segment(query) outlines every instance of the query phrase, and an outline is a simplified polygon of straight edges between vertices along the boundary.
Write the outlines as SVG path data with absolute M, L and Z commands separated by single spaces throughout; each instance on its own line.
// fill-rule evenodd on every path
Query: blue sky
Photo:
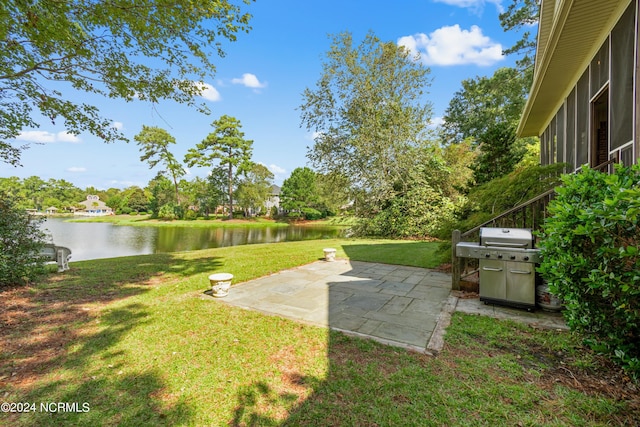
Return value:
M 239 118 L 245 137 L 254 141 L 253 160 L 269 167 L 275 175 L 275 183 L 280 184 L 297 167 L 307 166 L 306 149 L 313 144 L 312 137 L 300 124 L 300 112 L 296 109 L 302 102 L 304 88 L 313 88 L 321 73 L 322 61 L 331 44 L 331 36 L 348 30 L 359 43 L 370 30 L 382 40 L 400 43 L 421 53 L 421 58 L 431 69 L 432 84 L 428 96 L 434 107 L 434 123 L 442 116 L 462 80 L 491 74 L 500 67 L 513 65 L 513 60 L 502 56 L 501 51 L 519 38 L 519 34 L 503 32 L 498 17 L 511 0 L 398 0 L 393 2 L 370 0 L 258 0 L 247 8 L 252 15 L 251 32 L 239 35 L 237 42 L 226 44 L 227 57 L 214 59 L 217 68 L 215 81 L 205 82 L 209 88 L 204 99 L 212 113 L 209 117 L 171 101 L 154 105 L 82 96 L 99 107 L 103 116 L 108 117 L 133 142 L 108 144 L 89 134 L 69 135 L 62 126 L 43 120 L 39 129 L 24 129 L 15 145 L 28 143 L 31 147 L 23 152 L 21 168 L 0 163 L 0 177 L 37 175 L 44 179 L 64 179 L 81 188 L 92 186 L 103 189 L 136 185 L 144 188 L 157 171 L 139 160 L 140 152 L 132 137 L 145 125 L 163 127 L 178 140 L 172 150 L 179 159 L 212 131 L 211 122 L 224 114 Z M 187 178 L 206 175 L 207 170 L 191 169 Z

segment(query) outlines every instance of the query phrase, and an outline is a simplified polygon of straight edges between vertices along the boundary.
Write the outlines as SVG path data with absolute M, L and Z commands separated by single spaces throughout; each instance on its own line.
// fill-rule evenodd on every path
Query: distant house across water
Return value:
M 98 195 L 88 195 L 87 200 L 77 203 L 85 208 L 79 210 L 74 213 L 75 215 L 84 216 L 98 216 L 113 215 L 113 211 L 112 208 L 108 207 L 104 202 L 100 201 Z
M 265 206 L 267 213 L 267 215 L 271 215 L 272 211 L 272 207 L 276 209 L 276 213 L 279 214 L 280 212 L 280 201 L 281 187 L 276 185 L 272 185 L 270 194 L 265 202 Z

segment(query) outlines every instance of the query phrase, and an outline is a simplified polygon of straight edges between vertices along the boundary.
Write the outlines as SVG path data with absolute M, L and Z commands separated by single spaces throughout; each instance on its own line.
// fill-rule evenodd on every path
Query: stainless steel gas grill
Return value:
M 530 229 L 503 228 L 487 228 L 480 228 L 480 243 L 461 242 L 456 245 L 456 253 L 458 257 L 475 258 L 479 259 L 480 282 L 479 284 L 480 300 L 486 303 L 506 305 L 529 309 L 535 308 L 536 303 L 535 292 L 536 282 L 535 265 L 540 262 L 540 256 L 539 249 L 534 248 L 534 239 Z

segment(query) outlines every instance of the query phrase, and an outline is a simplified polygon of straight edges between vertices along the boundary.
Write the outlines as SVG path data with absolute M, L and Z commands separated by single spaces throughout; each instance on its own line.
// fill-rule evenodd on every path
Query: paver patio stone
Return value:
M 519 310 L 502 307 L 485 306 L 476 299 L 457 299 L 451 291 L 451 278 L 448 274 L 427 269 L 337 259 L 333 262 L 320 261 L 243 283 L 233 285 L 226 298 L 210 298 L 218 303 L 224 303 L 283 317 L 374 339 L 387 344 L 398 345 L 428 353 L 437 353 L 443 342 L 442 336 L 446 326 L 437 327 L 444 318 L 447 325 L 453 311 L 458 310 L 473 314 L 492 315 L 499 318 L 510 318 L 548 327 L 561 327 L 564 323 L 561 316 L 541 312 L 529 313 Z

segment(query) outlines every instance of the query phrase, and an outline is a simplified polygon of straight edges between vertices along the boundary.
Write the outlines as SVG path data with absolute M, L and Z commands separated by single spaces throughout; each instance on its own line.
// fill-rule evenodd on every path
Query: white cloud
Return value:
M 66 169 L 69 172 L 75 173 L 79 173 L 86 172 L 87 169 L 84 167 L 79 167 L 73 166 L 75 167 L 70 167 Z
M 322 135 L 322 132 L 320 132 L 314 131 L 314 132 L 306 134 L 305 139 L 312 141 L 314 141 Z
M 494 4 L 498 12 L 499 13 L 503 13 L 504 9 L 502 5 L 502 0 L 434 0 L 434 2 L 437 2 L 468 9 L 475 13 L 482 13 L 486 4 Z
M 200 83 L 201 85 L 201 92 L 200 96 L 205 99 L 214 102 L 220 101 L 222 99 L 220 94 L 218 90 L 213 86 L 211 84 L 205 83 Z
M 262 162 L 256 162 L 264 166 L 275 175 L 281 175 L 286 173 L 286 169 L 274 164 L 267 165 Z
M 65 131 L 61 131 L 63 132 L 58 132 L 56 136 L 56 141 L 65 142 L 76 143 L 80 143 L 81 139 L 76 135 L 69 133 Z
M 445 122 L 443 117 L 432 117 L 430 121 L 428 126 L 430 127 L 428 128 L 436 128 L 439 126 L 443 125 Z
M 123 123 L 118 121 L 114 121 L 111 126 L 115 129 L 118 130 L 122 130 L 124 128 L 124 124 Z
M 257 89 L 266 87 L 266 83 L 263 83 L 259 81 L 256 75 L 249 73 L 244 73 L 241 78 L 233 78 L 232 81 L 233 84 L 241 84 L 247 87 Z
M 483 35 L 481 29 L 474 25 L 468 30 L 462 30 L 458 24 L 451 26 L 446 26 L 438 29 L 428 35 L 421 33 L 411 36 L 405 36 L 398 39 L 398 45 L 406 47 L 414 54 L 420 54 L 420 60 L 427 65 L 437 65 L 444 66 L 473 64 L 481 66 L 491 65 L 503 59 L 502 45 L 493 41 L 488 37 Z
M 44 131 L 24 131 L 19 134 L 16 138 L 18 140 L 40 143 L 48 143 L 55 142 L 56 135 L 52 133 Z
M 35 130 L 31 131 L 24 131 L 19 134 L 15 139 L 37 143 L 45 143 L 64 142 L 79 143 L 82 141 L 78 136 L 65 131 L 62 131 L 57 133 L 53 133 L 45 131 L 38 131 Z
M 274 164 L 270 164 L 268 167 L 268 169 L 275 175 L 279 175 L 287 173 L 285 169 Z

